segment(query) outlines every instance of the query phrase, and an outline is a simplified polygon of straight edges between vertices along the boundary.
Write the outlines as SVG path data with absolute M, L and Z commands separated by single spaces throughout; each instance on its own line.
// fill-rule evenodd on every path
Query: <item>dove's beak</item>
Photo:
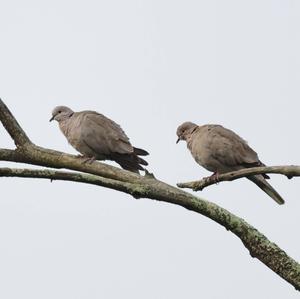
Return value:
M 49 121 L 50 122 L 54 120 L 54 116 L 53 115 Z
M 179 136 L 176 142 L 177 145 L 178 143 L 181 139 Z

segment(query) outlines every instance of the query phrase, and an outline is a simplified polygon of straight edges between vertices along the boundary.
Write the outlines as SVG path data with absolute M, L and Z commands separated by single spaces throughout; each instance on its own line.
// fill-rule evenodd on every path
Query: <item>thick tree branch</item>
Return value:
M 24 145 L 27 143 L 31 143 L 30 139 L 27 136 L 15 118 L 7 107 L 1 99 L 0 100 L 0 119 L 4 127 L 10 135 L 14 141 L 17 147 L 18 146 Z
M 0 149 L 0 160 L 5 161 L 16 162 L 36 165 L 60 169 L 65 168 L 97 175 L 107 178 L 123 181 L 128 181 L 130 182 L 136 179 L 140 178 L 140 175 L 112 166 L 99 162 L 94 162 L 91 164 L 87 163 L 83 163 L 83 160 L 74 155 L 72 155 L 57 151 L 40 147 L 33 144 L 26 144 L 23 146 L 19 147 L 15 150 L 4 149 Z
M 223 174 L 219 174 L 217 182 L 214 178 L 206 177 L 198 181 L 195 181 L 183 183 L 178 183 L 177 186 L 181 188 L 186 188 L 193 189 L 193 191 L 200 191 L 209 186 L 223 181 L 231 181 L 257 174 L 263 174 L 267 173 L 280 174 L 287 176 L 289 179 L 295 176 L 300 176 L 300 166 L 290 165 L 292 166 L 282 166 L 260 167 L 256 167 L 244 169 L 238 171 L 230 172 Z
M 300 265 L 275 244 L 271 242 L 262 234 L 242 219 L 215 204 L 194 196 L 184 191 L 169 185 L 156 179 L 150 175 L 142 176 L 101 163 L 97 162 L 90 164 L 82 163 L 81 159 L 74 156 L 51 150 L 35 146 L 26 139 L 26 135 L 15 120 L 11 113 L 7 113 L 7 108 L 1 101 L 0 110 L 0 119 L 18 146 L 16 150 L 12 150 L 0 149 L 0 160 L 18 162 L 55 168 L 65 168 L 82 172 L 84 173 L 65 172 L 52 170 L 11 169 L 5 168 L 0 169 L 0 176 L 34 177 L 56 179 L 87 183 L 106 187 L 124 192 L 130 194 L 136 198 L 148 198 L 175 204 L 208 217 L 226 228 L 239 237 L 252 256 L 257 258 L 276 273 L 292 285 L 298 290 L 300 290 Z

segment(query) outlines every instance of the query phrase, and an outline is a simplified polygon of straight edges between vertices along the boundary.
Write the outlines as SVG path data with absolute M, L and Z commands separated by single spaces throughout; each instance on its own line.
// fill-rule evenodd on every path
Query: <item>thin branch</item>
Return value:
M 0 100 L 0 119 L 4 127 L 10 135 L 11 137 L 14 141 L 16 145 L 17 146 L 21 146 L 26 144 L 30 144 L 31 142 L 30 140 L 17 121 L 10 111 L 1 99 Z
M 103 178 L 102 177 L 90 174 L 86 174 L 77 172 L 68 172 L 58 171 L 47 169 L 38 169 L 16 168 L 8 168 L 0 168 L 0 177 L 10 177 L 31 178 L 50 179 L 51 181 L 58 180 L 67 181 L 78 182 L 95 185 L 112 189 L 135 195 L 130 191 L 134 188 L 132 184 L 111 179 Z
M 223 181 L 231 181 L 246 177 L 253 175 L 270 173 L 277 174 L 281 174 L 287 176 L 289 179 L 296 176 L 300 176 L 300 166 L 290 165 L 292 166 L 282 166 L 260 167 L 256 167 L 244 169 L 219 175 L 217 181 L 210 177 L 206 177 L 200 180 L 182 183 L 178 183 L 177 186 L 180 188 L 188 188 L 194 191 L 200 191 L 209 186 Z
M 2 175 L 10 176 L 34 177 L 67 180 L 98 185 L 121 191 L 132 195 L 136 198 L 147 198 L 179 205 L 185 208 L 203 215 L 220 224 L 235 235 L 239 237 L 252 256 L 257 258 L 276 273 L 292 285 L 298 290 L 300 290 L 300 265 L 275 244 L 269 241 L 266 237 L 245 221 L 217 205 L 192 195 L 184 191 L 169 185 L 156 179 L 150 175 L 142 176 L 108 165 L 102 163 L 96 162 L 92 164 L 82 163 L 81 159 L 71 155 L 56 151 L 39 147 L 31 143 L 6 106 L 0 101 L 0 119 L 18 146 L 16 150 L 12 150 L 0 149 L 0 160 L 18 162 L 55 168 L 65 168 L 85 173 L 74 173 L 49 170 L 33 170 L 25 169 L 21 170 L 2 168 Z

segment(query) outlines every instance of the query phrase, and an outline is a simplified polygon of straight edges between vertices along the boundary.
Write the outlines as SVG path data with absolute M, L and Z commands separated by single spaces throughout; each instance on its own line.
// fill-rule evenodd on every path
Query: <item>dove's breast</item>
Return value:
M 212 172 L 219 172 L 223 167 L 223 166 L 214 154 L 214 149 L 213 151 L 215 141 L 214 134 L 212 130 L 211 131 L 211 126 L 201 126 L 192 134 L 187 143 L 189 149 L 196 162 L 203 167 Z
M 82 138 L 81 137 L 81 117 L 79 116 L 77 117 L 72 117 L 69 119 L 59 122 L 59 126 L 62 132 L 67 139 L 68 141 L 77 151 L 86 156 L 93 156 L 94 154 L 90 148 L 84 143 Z

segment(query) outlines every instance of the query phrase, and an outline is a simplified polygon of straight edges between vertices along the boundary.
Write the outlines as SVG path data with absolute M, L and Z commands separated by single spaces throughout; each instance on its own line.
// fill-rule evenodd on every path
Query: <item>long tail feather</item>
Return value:
M 284 199 L 281 196 L 265 179 L 262 175 L 255 175 L 247 178 L 252 181 L 254 183 L 266 193 L 274 200 L 279 204 L 281 205 L 285 203 Z

